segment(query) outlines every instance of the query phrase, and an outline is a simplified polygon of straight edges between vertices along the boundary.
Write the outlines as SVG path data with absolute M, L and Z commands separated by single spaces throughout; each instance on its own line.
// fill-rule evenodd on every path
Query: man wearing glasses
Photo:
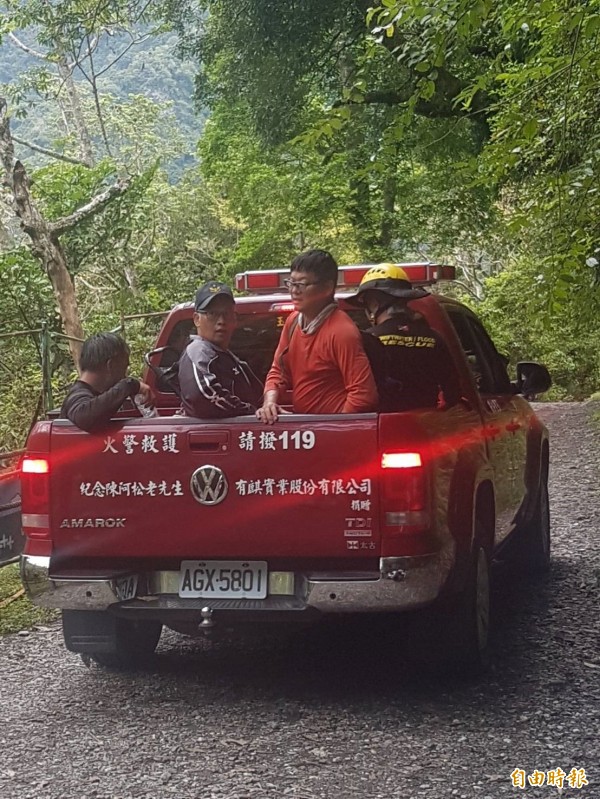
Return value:
M 248 365 L 235 356 L 228 348 L 236 325 L 235 302 L 231 289 L 225 284 L 215 281 L 208 281 L 196 293 L 194 319 L 197 335 L 191 336 L 190 342 L 179 360 L 179 379 L 183 408 L 185 415 L 200 418 L 223 418 L 242 415 L 254 414 L 262 399 L 263 387 Z
M 257 412 L 257 417 L 265 423 L 273 424 L 282 411 L 279 403 L 284 392 L 291 389 L 294 413 L 310 414 L 358 413 L 374 410 L 377 404 L 377 389 L 358 328 L 346 313 L 338 308 L 334 298 L 338 269 L 336 262 L 328 252 L 314 249 L 297 256 L 292 263 L 290 279 L 286 281 L 296 310 L 287 319 L 266 381 L 263 405 Z

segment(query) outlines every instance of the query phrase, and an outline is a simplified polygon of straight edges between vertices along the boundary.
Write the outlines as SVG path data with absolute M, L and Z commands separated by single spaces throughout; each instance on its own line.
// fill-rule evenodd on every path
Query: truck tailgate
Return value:
M 372 557 L 379 552 L 377 417 L 374 413 L 351 416 L 285 416 L 273 427 L 261 425 L 252 417 L 199 423 L 177 417 L 133 420 L 107 428 L 102 434 L 84 434 L 65 422 L 53 422 L 51 462 L 51 525 L 55 552 L 66 556 L 172 558 Z

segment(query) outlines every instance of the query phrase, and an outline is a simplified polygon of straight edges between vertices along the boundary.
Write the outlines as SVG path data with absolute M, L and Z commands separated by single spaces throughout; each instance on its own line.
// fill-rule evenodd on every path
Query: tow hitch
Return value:
M 213 609 L 206 605 L 201 611 L 202 622 L 199 625 L 199 629 L 208 637 L 211 633 L 215 625 L 215 621 L 213 619 Z

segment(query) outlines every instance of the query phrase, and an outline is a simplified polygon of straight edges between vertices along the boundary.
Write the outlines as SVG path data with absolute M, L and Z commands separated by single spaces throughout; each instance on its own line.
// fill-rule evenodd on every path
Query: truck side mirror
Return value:
M 517 373 L 517 380 L 515 386 L 515 394 L 521 394 L 527 398 L 546 392 L 552 386 L 552 380 L 548 369 L 543 365 L 533 362 L 518 362 L 516 367 Z

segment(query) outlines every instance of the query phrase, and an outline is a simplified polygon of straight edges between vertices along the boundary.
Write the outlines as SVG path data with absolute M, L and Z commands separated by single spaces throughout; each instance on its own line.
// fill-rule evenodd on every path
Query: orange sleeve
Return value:
M 289 374 L 282 367 L 282 355 L 286 352 L 289 347 L 290 339 L 290 327 L 297 314 L 293 313 L 287 318 L 284 326 L 276 349 L 271 367 L 267 375 L 264 388 L 265 392 L 272 390 L 284 391 L 290 389 L 289 380 Z
M 378 394 L 374 378 L 362 344 L 361 335 L 357 327 L 352 324 L 347 326 L 332 338 L 333 348 L 347 393 L 342 413 L 358 413 L 376 410 L 378 400 Z

